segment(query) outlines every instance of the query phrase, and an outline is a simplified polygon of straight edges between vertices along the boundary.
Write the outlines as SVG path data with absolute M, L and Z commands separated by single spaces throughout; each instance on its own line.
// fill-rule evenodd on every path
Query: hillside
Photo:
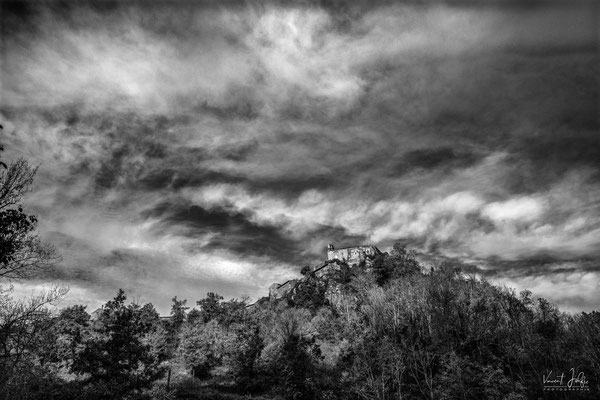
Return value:
M 122 291 L 91 319 L 83 306 L 64 308 L 58 317 L 46 317 L 46 329 L 37 334 L 34 346 L 22 354 L 33 374 L 17 379 L 16 375 L 4 377 L 3 399 L 19 391 L 24 399 L 116 398 L 139 399 L 389 399 L 543 399 L 564 398 L 595 399 L 600 394 L 600 312 L 572 314 L 561 313 L 553 304 L 526 291 L 518 293 L 462 273 L 459 265 L 446 262 L 425 272 L 411 250 L 397 244 L 389 254 L 377 252 L 357 260 L 332 257 L 317 268 L 303 268 L 303 276 L 286 292 L 251 304 L 237 299 L 226 301 L 216 293 L 209 293 L 190 310 L 186 301 L 173 298 L 171 318 L 161 319 L 151 305 L 128 304 Z M 21 379 L 31 379 L 30 385 L 22 385 Z

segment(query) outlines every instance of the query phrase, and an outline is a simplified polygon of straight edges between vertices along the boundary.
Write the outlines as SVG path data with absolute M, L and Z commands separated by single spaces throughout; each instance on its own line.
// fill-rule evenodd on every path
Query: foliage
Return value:
M 65 392 L 65 398 L 83 396 L 90 398 L 142 398 L 182 396 L 237 398 L 235 394 L 225 395 L 223 390 L 239 393 L 268 393 L 288 399 L 349 398 L 378 399 L 399 398 L 422 399 L 522 399 L 543 397 L 540 377 L 550 368 L 567 372 L 571 365 L 583 370 L 591 383 L 590 393 L 580 393 L 578 398 L 593 399 L 599 394 L 600 346 L 600 314 L 596 312 L 573 315 L 563 314 L 545 299 L 536 299 L 527 291 L 520 294 L 462 274 L 458 264 L 445 263 L 428 275 L 418 273 L 392 274 L 381 287 L 369 272 L 339 268 L 329 277 L 346 292 L 344 302 L 315 304 L 312 300 L 289 307 L 283 302 L 266 303 L 249 308 L 244 300 L 222 301 L 222 297 L 214 293 L 201 300 L 197 318 L 185 317 L 185 301 L 175 299 L 173 315 L 178 315 L 177 323 L 161 324 L 152 306 L 126 305 L 123 291 L 106 304 L 98 320 L 92 322 L 82 306 L 65 308 L 55 319 L 47 315 L 41 319 L 50 328 L 38 329 L 33 342 L 22 354 L 21 368 L 26 365 L 36 372 L 30 379 L 32 389 L 22 396 L 38 399 L 42 390 L 49 393 Z M 174 394 L 161 385 L 150 387 L 160 375 L 159 363 L 167 358 L 172 365 L 180 363 L 204 384 L 176 384 Z M 179 326 L 177 352 L 164 351 L 171 326 Z M 81 376 L 70 383 L 57 377 L 56 368 L 68 368 Z M 12 374 L 3 380 L 10 388 L 22 381 Z M 213 386 L 221 379 L 229 379 L 229 386 Z
M 221 302 L 223 299 L 223 297 L 213 292 L 208 292 L 206 298 L 197 301 L 197 305 L 200 307 L 199 311 L 201 320 L 205 323 L 216 318 L 220 314 L 221 310 Z
M 34 230 L 37 223 L 36 217 L 32 215 L 26 215 L 21 207 L 17 209 L 2 210 L 0 213 L 0 226 L 2 230 L 0 236 L 0 262 L 4 265 L 14 261 L 16 257 L 16 253 L 23 248 L 27 234 Z M 9 272 L 1 271 L 5 277 Z
M 90 320 L 90 316 L 85 310 L 86 306 L 76 305 L 62 309 L 57 317 L 52 320 L 49 329 L 44 330 L 41 335 L 42 337 L 37 352 L 41 364 L 50 363 L 61 363 L 68 368 L 80 347 L 89 327 Z
M 82 342 L 82 348 L 76 353 L 71 366 L 71 371 L 78 374 L 87 376 L 86 382 L 100 391 L 97 395 L 101 397 L 105 396 L 114 397 L 122 396 L 129 392 L 149 387 L 162 373 L 157 355 L 152 353 L 150 344 L 144 342 L 144 337 L 154 330 L 156 319 L 151 316 L 158 316 L 152 307 L 141 307 L 135 303 L 125 304 L 126 297 L 123 290 L 119 290 L 115 298 L 106 303 L 98 320 L 90 328 L 88 334 Z
M 311 272 L 312 270 L 310 266 L 311 265 L 304 265 L 306 266 L 302 267 L 301 272 L 300 270 L 301 275 L 305 276 Z
M 4 287 L 0 286 L 0 389 L 0 395 L 4 398 L 15 395 L 23 386 L 35 388 L 37 384 L 48 383 L 50 374 L 41 366 L 36 354 L 39 348 L 47 347 L 52 320 L 46 306 L 54 304 L 67 293 L 67 288 L 54 288 L 46 292 L 33 296 L 27 300 L 14 300 L 12 296 L 12 286 Z M 35 232 L 37 218 L 33 215 L 27 215 L 20 204 L 24 195 L 32 184 L 37 168 L 32 168 L 25 159 L 21 158 L 8 165 L 0 161 L 0 279 L 14 280 L 32 277 L 37 273 L 52 266 L 59 259 L 53 247 L 42 243 Z M 30 391 L 25 391 L 22 397 L 31 397 L 36 395 Z M 28 369 L 32 373 L 23 373 Z M 5 149 L 0 145 L 0 152 Z M 44 358 L 40 357 L 43 364 Z
M 222 364 L 227 355 L 228 344 L 234 340 L 234 335 L 228 332 L 218 324 L 217 320 L 212 320 L 206 323 L 199 322 L 185 327 L 182 331 L 180 345 L 178 351 L 181 358 L 185 366 L 191 369 L 193 376 L 200 378 L 206 378 L 210 376 L 211 370 Z
M 379 255 L 374 261 L 374 267 L 373 269 L 376 281 L 380 285 L 384 285 L 392 279 L 403 278 L 420 272 L 420 266 L 413 251 L 409 251 L 405 245 L 397 241 L 393 246 L 392 250 L 389 256 L 383 255 Z
M 190 308 L 186 306 L 187 300 L 178 300 L 176 295 L 172 300 L 171 312 L 170 313 L 171 317 L 170 324 L 172 330 L 178 332 L 183 324 L 185 320 L 186 315 L 186 311 Z
M 235 324 L 239 324 L 247 322 L 248 315 L 247 308 L 247 303 L 246 299 L 239 300 L 237 299 L 233 299 L 221 303 L 217 316 L 217 320 L 220 324 L 226 328 L 228 328 Z
M 202 314 L 198 309 L 194 308 L 187 313 L 186 320 L 189 323 L 194 323 L 194 322 L 199 320 L 202 318 Z
M 173 357 L 179 344 L 179 334 L 186 319 L 186 311 L 190 308 L 186 306 L 187 300 L 178 300 L 176 296 L 172 298 L 172 302 L 170 314 L 171 318 L 164 323 L 164 340 L 165 338 L 164 350 L 169 358 Z
M 258 362 L 264 347 L 264 340 L 261 334 L 260 328 L 258 324 L 253 324 L 237 324 L 234 330 L 235 338 L 230 349 L 228 349 L 229 359 L 229 364 L 231 373 L 239 384 L 247 386 L 255 375 Z
M 279 381 L 279 391 L 285 399 L 299 400 L 304 399 L 311 400 L 317 398 L 317 390 L 316 379 L 314 375 L 315 366 L 320 359 L 321 355 L 319 347 L 316 343 L 315 336 L 303 329 L 302 320 L 308 317 L 297 311 L 290 311 L 282 314 L 278 321 L 277 328 L 279 335 L 279 347 L 277 356 L 275 360 L 275 367 Z
M 0 172 L 0 278 L 11 279 L 19 279 L 32 276 L 36 273 L 53 265 L 58 259 L 55 249 L 51 245 L 43 244 L 35 232 L 37 224 L 37 218 L 32 215 L 27 215 L 19 204 L 33 182 L 37 168 L 32 168 L 25 159 L 20 158 L 11 164 Z
M 55 288 L 47 292 L 42 293 L 27 300 L 13 300 L 9 292 L 0 293 L 0 385 L 10 379 L 11 375 L 20 368 L 19 364 L 32 356 L 35 351 L 44 344 L 42 334 L 48 330 L 52 325 L 50 314 L 46 307 L 64 296 L 67 291 L 63 288 Z
M 299 283 L 290 302 L 295 308 L 305 308 L 314 311 L 327 304 L 326 292 L 327 288 L 326 283 L 320 280 L 313 275 L 308 275 L 306 279 Z

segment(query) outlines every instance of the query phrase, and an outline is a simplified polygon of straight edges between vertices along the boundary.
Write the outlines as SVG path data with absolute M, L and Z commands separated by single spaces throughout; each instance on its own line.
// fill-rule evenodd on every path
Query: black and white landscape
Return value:
M 600 300 L 600 107 L 599 6 L 583 1 L 158 1 L 7 1 L 0 2 L 1 55 L 0 84 L 0 171 L 0 399 L 238 399 L 249 397 L 260 399 L 477 399 L 598 398 L 600 392 Z M 361 247 L 352 258 L 328 257 L 328 243 L 336 249 L 371 244 L 382 252 L 365 253 Z

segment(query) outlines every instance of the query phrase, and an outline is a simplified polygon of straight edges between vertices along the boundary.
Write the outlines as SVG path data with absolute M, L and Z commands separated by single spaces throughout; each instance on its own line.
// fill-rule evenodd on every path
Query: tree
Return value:
M 185 320 L 186 315 L 186 311 L 190 308 L 186 306 L 187 300 L 178 300 L 176 296 L 172 298 L 171 312 L 170 310 L 171 319 L 170 324 L 174 332 L 178 332 Z
M 332 275 L 332 279 L 338 284 L 342 286 L 342 288 L 346 288 L 347 286 L 352 280 L 356 275 L 356 271 L 352 268 L 346 263 L 342 263 L 339 268 L 334 271 Z
M 179 334 L 186 318 L 186 310 L 190 308 L 186 306 L 187 300 L 178 300 L 176 296 L 172 298 L 171 312 L 170 310 L 171 318 L 163 324 L 165 336 L 165 350 L 170 357 L 174 355 L 179 345 Z
M 178 352 L 185 366 L 192 371 L 192 375 L 198 378 L 206 378 L 210 376 L 210 372 L 216 367 L 222 365 L 228 353 L 228 349 L 232 347 L 228 343 L 235 341 L 235 336 L 232 332 L 228 332 L 220 326 L 216 319 L 212 319 L 206 323 L 199 321 L 193 324 L 185 326 L 182 330 Z
M 86 306 L 79 305 L 75 305 L 61 310 L 59 315 L 52 322 L 51 328 L 45 331 L 45 339 L 38 350 L 38 354 L 42 365 L 47 362 L 62 362 L 68 366 L 70 366 L 87 332 L 90 321 L 90 316 L 85 310 Z
M 228 328 L 235 324 L 242 324 L 246 322 L 248 315 L 247 308 L 247 298 L 243 298 L 240 300 L 236 299 L 232 299 L 228 301 L 221 303 L 219 313 L 217 316 L 217 319 L 221 326 Z
M 352 288 L 351 283 L 357 274 L 357 270 L 362 267 L 356 267 L 352 268 L 346 263 L 342 263 L 339 268 L 333 271 L 331 278 L 333 282 L 339 290 L 340 297 L 334 302 L 338 309 L 342 309 L 348 321 L 350 317 L 350 300 L 348 295 Z
M 67 293 L 65 288 L 55 288 L 47 292 L 38 295 L 28 300 L 13 300 L 9 293 L 0 293 L 0 366 L 0 370 L 9 371 L 17 365 L 22 358 L 34 352 L 40 344 L 39 339 L 39 333 L 52 325 L 49 312 L 45 306 L 53 304 Z
M 233 345 L 229 352 L 230 365 L 232 372 L 238 383 L 244 384 L 248 384 L 250 380 L 254 375 L 256 365 L 264 347 L 264 342 L 261 334 L 259 325 L 256 323 L 250 323 L 246 324 L 237 324 L 234 331 L 236 336 L 232 343 Z
M 568 365 L 580 365 L 582 370 L 585 370 L 596 393 L 600 393 L 600 311 L 593 311 L 590 313 L 583 312 L 576 316 L 570 321 L 569 328 L 571 338 L 567 344 L 568 354 L 571 361 Z M 577 351 L 568 351 L 572 349 L 580 349 Z
M 406 248 L 408 247 L 400 242 L 395 242 L 387 260 L 387 262 L 391 265 L 393 278 L 400 278 L 419 273 L 421 269 L 419 262 L 417 261 L 415 252 Z
M 315 367 L 321 359 L 321 352 L 319 347 L 316 343 L 315 336 L 305 331 L 305 325 L 303 321 L 309 321 L 310 314 L 305 310 L 289 310 L 281 315 L 278 319 L 276 328 L 279 344 L 278 353 L 273 366 L 279 379 L 280 391 L 285 399 L 302 400 L 315 399 L 317 393 Z
M 326 292 L 327 288 L 325 283 L 313 275 L 309 275 L 297 285 L 290 302 L 297 308 L 305 308 L 314 311 L 327 304 Z
M 310 265 L 304 265 L 306 266 L 302 267 L 301 272 L 300 270 L 301 275 L 306 276 L 306 275 L 311 273 L 312 269 L 311 269 Z
M 187 317 L 187 322 L 190 323 L 190 324 L 202 319 L 202 314 L 199 309 L 193 308 L 188 312 Z
M 389 255 L 380 256 L 378 259 L 374 260 L 374 264 L 373 269 L 377 283 L 382 286 L 391 279 L 402 278 L 421 272 L 421 268 L 414 252 L 407 249 L 406 245 L 400 242 L 395 242 Z
M 201 319 L 206 323 L 211 320 L 215 319 L 220 314 L 221 310 L 221 300 L 223 300 L 223 297 L 217 294 L 212 292 L 208 292 L 206 298 L 197 301 L 197 305 L 200 306 Z
M 59 258 L 51 245 L 43 244 L 35 232 L 38 220 L 35 216 L 25 214 L 21 205 L 22 198 L 32 184 L 37 168 L 32 168 L 25 159 L 20 158 L 9 165 L 0 161 L 0 279 L 14 280 L 31 277 L 41 270 L 51 267 Z M 25 300 L 14 300 L 11 295 L 12 287 L 4 288 L 0 286 L 0 397 L 14 396 L 18 387 L 29 386 L 20 371 L 38 369 L 40 364 L 36 359 L 35 354 L 44 342 L 42 338 L 52 323 L 47 306 L 56 302 L 66 294 L 67 288 L 55 288 Z M 0 145 L 0 152 L 5 149 Z
M 25 214 L 20 203 L 32 184 L 37 168 L 31 167 L 25 159 L 20 158 L 8 165 L 2 163 L 0 177 L 0 278 L 15 279 L 30 277 L 41 270 L 49 267 L 56 263 L 59 259 L 53 246 L 41 242 L 35 231 L 37 224 L 37 217 Z
M 144 341 L 145 336 L 153 332 L 153 326 L 147 317 L 153 307 L 141 307 L 135 303 L 125 304 L 126 296 L 121 288 L 114 299 L 107 302 L 104 306 L 97 322 L 91 327 L 86 339 L 82 342 L 82 349 L 76 355 L 70 370 L 80 375 L 85 375 L 89 376 L 86 381 L 102 389 L 106 396 L 120 397 L 130 392 L 149 387 L 152 382 L 160 377 L 163 371 L 159 367 L 160 359 L 153 353 L 150 345 Z

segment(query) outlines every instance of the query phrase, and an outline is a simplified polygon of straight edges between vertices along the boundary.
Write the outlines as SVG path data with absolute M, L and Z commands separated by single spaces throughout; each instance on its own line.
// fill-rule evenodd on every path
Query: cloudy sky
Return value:
M 328 242 L 340 247 L 371 242 L 386 251 L 399 238 L 424 254 L 461 259 L 474 265 L 473 270 L 495 282 L 535 292 L 572 311 L 600 309 L 600 159 L 598 9 L 592 2 L 547 3 L 469 2 L 247 2 L 233 3 L 174 1 L 161 3 L 1 2 L 2 39 L 0 119 L 5 128 L 1 138 L 8 161 L 21 156 L 40 167 L 33 189 L 25 201 L 26 210 L 39 216 L 41 237 L 58 247 L 64 261 L 40 279 L 16 284 L 21 294 L 55 282 L 72 288 L 64 304 L 83 303 L 95 308 L 122 287 L 134 298 L 151 302 L 165 314 L 173 295 L 193 302 L 213 290 L 227 297 L 266 295 L 269 285 L 298 275 L 301 266 L 323 260 Z

